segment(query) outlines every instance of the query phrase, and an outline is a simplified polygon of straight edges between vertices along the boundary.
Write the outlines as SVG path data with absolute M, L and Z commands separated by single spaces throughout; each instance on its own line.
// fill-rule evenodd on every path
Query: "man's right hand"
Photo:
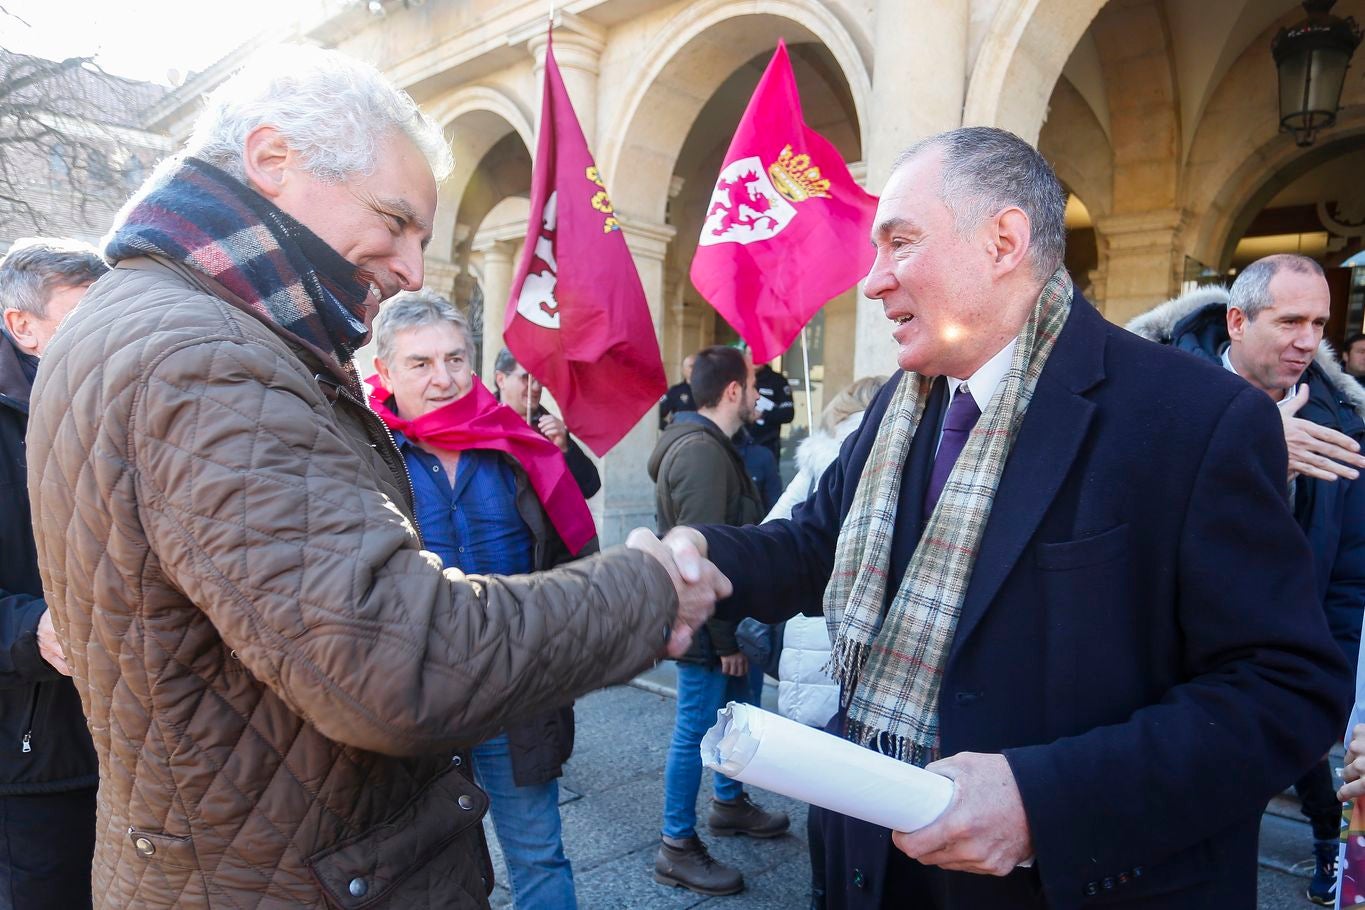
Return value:
M 1359 453 L 1360 446 L 1349 437 L 1339 432 L 1295 416 L 1310 398 L 1307 384 L 1301 384 L 1293 395 L 1287 394 L 1279 404 L 1288 452 L 1290 477 L 1299 474 L 1332 482 L 1339 478 L 1354 479 L 1358 476 L 1358 469 L 1365 468 L 1365 457 Z
M 746 656 L 740 651 L 733 654 L 719 656 L 721 672 L 725 675 L 744 678 L 748 672 L 748 664 Z
M 674 529 L 662 542 L 648 529 L 637 528 L 627 537 L 626 546 L 651 554 L 667 570 L 674 583 L 678 599 L 678 609 L 666 649 L 669 658 L 681 657 L 690 649 L 694 633 L 713 615 L 715 602 L 731 595 L 732 587 L 728 579 L 705 557 L 706 543 L 699 533 L 689 528 Z M 690 532 L 700 543 L 700 547 L 690 537 L 685 545 L 677 546 L 670 542 L 678 531 Z

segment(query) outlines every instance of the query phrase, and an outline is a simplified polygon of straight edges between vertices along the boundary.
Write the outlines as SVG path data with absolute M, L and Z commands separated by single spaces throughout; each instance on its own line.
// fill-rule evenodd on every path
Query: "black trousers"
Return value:
M 1328 758 L 1324 758 L 1295 783 L 1295 790 L 1301 802 L 1301 810 L 1310 822 L 1315 840 L 1337 840 L 1340 835 L 1342 812 L 1341 805 L 1337 800 L 1331 767 Z
M 96 788 L 54 794 L 0 797 L 0 910 L 79 910 L 92 907 L 91 868 L 95 837 Z

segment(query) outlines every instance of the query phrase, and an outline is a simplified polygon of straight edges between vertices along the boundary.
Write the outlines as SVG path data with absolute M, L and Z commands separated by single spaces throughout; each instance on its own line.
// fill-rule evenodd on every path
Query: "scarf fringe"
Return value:
M 850 638 L 842 638 L 832 645 L 829 659 L 822 669 L 828 675 L 840 684 L 842 708 L 848 708 L 856 688 L 856 683 L 870 655 L 870 645 Z
M 850 719 L 847 724 L 846 737 L 849 741 L 897 760 L 922 768 L 932 761 L 937 760 L 937 749 L 934 745 L 915 742 L 911 741 L 908 737 L 873 728 L 861 722 Z

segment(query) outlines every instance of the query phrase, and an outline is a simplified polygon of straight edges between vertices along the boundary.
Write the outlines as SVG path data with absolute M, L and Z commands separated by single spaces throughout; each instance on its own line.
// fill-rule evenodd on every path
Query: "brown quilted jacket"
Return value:
M 488 802 L 452 755 L 519 717 L 630 676 L 654 660 L 677 605 L 668 575 L 647 556 L 620 548 L 537 577 L 465 579 L 418 546 L 402 459 L 373 413 L 334 382 L 304 348 L 228 300 L 226 292 L 160 260 L 128 261 L 99 281 L 58 333 L 41 364 L 29 433 L 30 486 L 45 593 L 68 651 L 99 757 L 98 839 L 93 874 L 97 906 L 111 908 L 484 907 L 492 879 L 479 822 Z

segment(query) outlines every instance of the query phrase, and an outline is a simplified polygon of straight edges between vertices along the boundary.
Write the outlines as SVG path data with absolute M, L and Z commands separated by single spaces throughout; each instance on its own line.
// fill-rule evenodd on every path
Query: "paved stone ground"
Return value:
M 706 897 L 653 882 L 652 871 L 662 808 L 662 771 L 673 720 L 671 663 L 649 673 L 635 686 L 618 687 L 596 693 L 577 703 L 577 746 L 561 782 L 561 809 L 566 850 L 574 866 L 580 906 L 584 910 L 680 910 L 702 906 L 711 910 L 805 910 L 809 901 L 804 806 L 772 794 L 754 790 L 755 799 L 768 808 L 781 808 L 793 818 L 792 833 L 772 840 L 709 837 L 701 830 L 716 857 L 743 870 L 749 888 L 738 896 Z M 1303 896 L 1306 878 L 1291 868 L 1310 854 L 1310 833 L 1292 801 L 1282 797 L 1272 804 L 1263 824 L 1258 910 L 1288 910 L 1312 907 Z M 511 907 L 504 866 L 490 823 L 488 832 L 499 883 L 491 899 L 495 908 Z M 708 773 L 698 802 L 701 819 L 711 795 Z

